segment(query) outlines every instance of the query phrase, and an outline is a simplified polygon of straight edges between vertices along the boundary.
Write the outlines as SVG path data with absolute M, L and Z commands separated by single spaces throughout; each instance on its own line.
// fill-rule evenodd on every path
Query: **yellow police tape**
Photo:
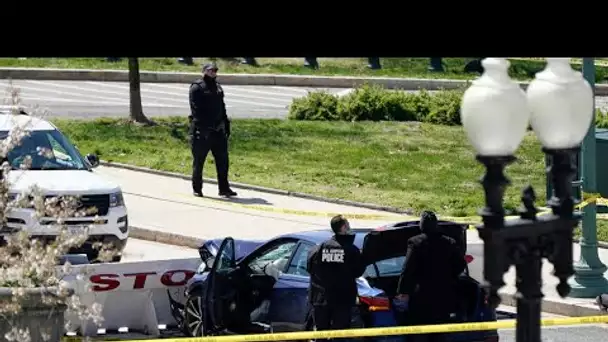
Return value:
M 259 211 L 271 212 L 275 213 L 296 215 L 303 216 L 309 216 L 326 217 L 330 218 L 337 215 L 342 215 L 350 219 L 371 220 L 404 220 L 417 219 L 418 217 L 409 215 L 396 213 L 392 214 L 379 214 L 357 213 L 327 212 L 302 210 L 276 207 L 269 205 L 260 205 L 244 204 L 225 199 L 203 197 L 208 201 L 216 203 L 219 205 L 224 205 Z M 176 193 L 183 197 L 191 198 L 193 196 L 182 193 Z
M 208 337 L 186 338 L 177 338 L 161 339 L 165 342 L 171 342 L 228 341 L 278 341 L 301 340 L 336 338 L 346 338 L 416 334 L 437 333 L 452 333 L 476 331 L 483 331 L 514 328 L 516 325 L 516 320 L 502 320 L 494 322 L 466 323 L 454 324 L 447 324 L 416 326 L 408 326 L 371 328 L 321 331 L 309 331 L 282 333 L 256 334 L 248 335 L 212 336 Z M 604 323 L 608 323 L 608 315 L 602 315 L 600 316 L 574 317 L 562 318 L 546 318 L 541 320 L 541 326 L 559 326 L 580 325 Z M 130 340 L 130 342 L 147 342 L 155 340 L 147 339 L 145 340 Z
M 271 205 L 260 205 L 244 204 L 227 200 L 212 198 L 202 198 L 208 201 L 212 201 L 218 204 L 223 205 L 237 207 L 245 209 L 291 215 L 308 216 L 325 217 L 329 218 L 340 214 L 350 219 L 367 220 L 415 220 L 420 217 L 404 214 L 397 214 L 399 213 L 387 214 L 355 213 L 329 212 L 313 211 L 275 207 Z M 603 198 L 599 193 L 583 193 L 583 201 L 575 207 L 580 210 L 592 203 L 602 205 L 608 206 L 608 199 Z M 455 222 L 472 225 L 468 228 L 474 229 L 473 225 L 481 222 L 481 218 L 477 216 L 460 217 L 444 216 L 440 215 L 440 219 Z M 539 208 L 539 214 L 550 212 L 550 208 Z M 180 192 L 178 194 L 183 197 L 193 198 L 191 196 Z M 517 216 L 508 216 L 507 219 L 519 217 Z M 599 219 L 604 219 L 604 216 L 598 216 Z

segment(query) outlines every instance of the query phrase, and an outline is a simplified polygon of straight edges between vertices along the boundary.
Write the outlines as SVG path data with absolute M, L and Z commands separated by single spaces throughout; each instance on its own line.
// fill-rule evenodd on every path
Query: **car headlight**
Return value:
M 110 194 L 110 207 L 115 207 L 124 206 L 124 199 L 122 193 L 123 192 L 115 192 L 117 193 Z

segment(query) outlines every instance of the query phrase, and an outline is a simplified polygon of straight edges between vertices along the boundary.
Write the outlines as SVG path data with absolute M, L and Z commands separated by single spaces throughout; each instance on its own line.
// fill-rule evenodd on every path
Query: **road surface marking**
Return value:
M 30 83 L 41 84 L 41 85 L 48 84 L 58 88 L 63 88 L 84 91 L 88 90 L 95 93 L 103 93 L 124 96 L 129 97 L 129 89 L 125 87 L 125 91 L 114 91 L 95 89 L 84 89 L 83 87 L 79 87 L 74 85 L 66 85 L 49 82 L 44 81 L 44 83 L 36 81 L 29 81 Z M 187 99 L 168 98 L 164 98 L 152 95 L 147 95 L 146 91 L 142 90 L 141 93 L 142 98 L 145 97 L 150 97 L 156 99 L 156 100 L 180 102 L 187 104 Z

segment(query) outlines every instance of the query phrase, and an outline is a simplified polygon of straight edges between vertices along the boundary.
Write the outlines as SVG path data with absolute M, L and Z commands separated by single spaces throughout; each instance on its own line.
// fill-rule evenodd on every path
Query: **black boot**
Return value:
M 429 71 L 436 72 L 444 72 L 443 64 L 442 61 L 442 57 L 432 57 L 431 56 L 430 61 Z
M 232 197 L 237 196 L 237 193 L 232 190 L 229 188 L 227 188 L 227 189 L 219 191 L 219 196 L 224 197 Z
M 377 70 L 381 69 L 380 58 L 378 57 L 368 57 L 368 68 L 372 69 L 373 70 Z
M 258 66 L 258 64 L 255 58 L 253 57 L 244 57 L 243 61 L 240 63 L 247 65 L 254 66 Z
M 304 66 L 313 69 L 318 69 L 319 67 L 316 57 L 305 57 L 305 61 Z
M 193 59 L 192 57 L 182 57 L 178 59 L 178 62 L 182 64 L 188 65 L 192 65 L 194 64 Z

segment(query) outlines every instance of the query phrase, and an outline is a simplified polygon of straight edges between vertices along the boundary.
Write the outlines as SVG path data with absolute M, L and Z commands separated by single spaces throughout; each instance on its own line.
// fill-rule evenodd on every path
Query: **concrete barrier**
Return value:
M 468 86 L 471 80 L 427 79 L 380 77 L 321 76 L 309 75 L 255 74 L 221 74 L 217 77 L 222 84 L 227 85 L 276 86 L 311 87 L 340 88 L 351 88 L 367 83 L 381 85 L 389 89 L 417 90 L 422 89 L 432 90 L 449 89 L 455 89 Z M 115 82 L 128 82 L 128 71 L 124 70 L 61 69 L 41 68 L 0 68 L 0 79 L 14 79 L 82 81 Z M 190 83 L 201 75 L 198 73 L 140 71 L 140 78 L 142 83 Z M 608 84 L 597 84 L 596 89 L 596 96 L 608 96 Z M 527 87 L 527 82 L 520 82 L 523 88 Z

